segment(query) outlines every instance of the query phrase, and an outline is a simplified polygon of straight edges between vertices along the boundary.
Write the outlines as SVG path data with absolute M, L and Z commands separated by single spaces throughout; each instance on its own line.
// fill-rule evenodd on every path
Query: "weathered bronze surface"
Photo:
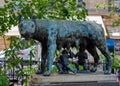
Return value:
M 22 36 L 26 38 L 32 38 L 41 42 L 42 46 L 42 50 L 41 67 L 41 73 L 44 73 L 44 75 L 50 75 L 52 67 L 54 55 L 57 48 L 60 48 L 64 46 L 68 47 L 71 46 L 78 46 L 83 42 L 84 44 L 83 49 L 87 49 L 91 54 L 94 58 L 96 64 L 94 70 L 98 69 L 97 68 L 97 64 L 99 59 L 98 53 L 97 55 L 96 47 L 99 49 L 106 58 L 107 62 L 106 70 L 105 73 L 110 74 L 111 72 L 112 57 L 110 55 L 106 46 L 106 41 L 103 28 L 102 27 L 102 26 L 94 22 L 90 22 L 86 21 L 82 22 L 81 21 L 77 21 L 59 20 L 49 20 L 33 19 L 23 20 L 21 17 L 20 19 L 19 30 Z M 45 73 L 45 68 L 46 58 L 47 60 L 47 70 Z

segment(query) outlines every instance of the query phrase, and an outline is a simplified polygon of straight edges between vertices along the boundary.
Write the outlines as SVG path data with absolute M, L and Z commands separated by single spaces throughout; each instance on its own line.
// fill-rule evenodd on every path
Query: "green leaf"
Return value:
M 12 0 L 11 2 L 7 2 L 10 0 L 4 0 L 5 2 L 4 8 L 0 8 L 0 35 L 2 35 L 10 29 L 11 29 L 11 26 L 15 26 L 18 25 L 19 21 L 18 20 L 18 16 L 21 15 L 26 19 L 30 19 L 34 13 L 35 14 L 36 14 L 39 19 L 49 19 L 68 20 L 85 20 L 85 18 L 88 14 L 87 8 L 86 10 L 85 7 L 85 2 L 81 3 L 83 4 L 83 7 L 81 7 L 76 4 L 76 0 Z M 8 64 L 6 68 L 6 70 L 10 70 L 11 69 L 22 62 L 24 60 L 20 59 L 19 60 L 18 54 L 19 50 L 21 50 L 29 47 L 35 44 L 35 42 L 34 40 L 24 41 L 20 38 L 18 37 L 14 37 L 14 36 L 10 38 L 11 43 L 10 44 L 9 49 L 5 49 L 5 58 L 10 60 L 6 63 Z M 18 72 L 18 76 L 20 76 L 24 74 L 28 74 L 28 76 L 26 76 L 26 83 L 28 79 L 30 74 L 36 72 L 34 71 L 36 70 L 29 67 L 28 68 L 24 68 L 20 71 L 22 72 Z M 36 52 L 33 48 L 31 52 L 30 50 L 30 61 L 28 61 L 28 65 L 29 64 L 31 63 L 31 59 L 34 58 L 35 52 Z M 19 3 L 16 5 L 20 8 L 17 10 L 14 9 L 14 8 L 15 3 Z M 14 57 L 16 58 L 13 58 Z

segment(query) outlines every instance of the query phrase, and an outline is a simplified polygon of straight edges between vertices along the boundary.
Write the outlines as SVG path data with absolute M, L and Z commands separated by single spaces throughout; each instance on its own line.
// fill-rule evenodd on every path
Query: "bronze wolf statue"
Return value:
M 69 43 L 71 47 L 72 45 L 76 46 L 79 46 L 80 42 L 85 41 L 86 44 L 85 47 L 91 54 L 94 57 L 96 65 L 95 66 L 95 71 L 97 67 L 96 68 L 99 58 L 99 57 L 97 53 L 96 48 L 97 47 L 106 58 L 106 62 L 107 64 L 105 73 L 110 74 L 111 72 L 112 57 L 111 57 L 109 53 L 106 45 L 106 41 L 103 28 L 102 27 L 102 26 L 94 22 L 90 22 L 86 21 L 82 22 L 81 21 L 77 21 L 59 20 L 44 20 L 32 18 L 33 19 L 24 20 L 21 16 L 20 18 L 19 29 L 21 36 L 22 36 L 26 38 L 31 38 L 39 41 L 40 43 L 41 41 L 42 49 L 41 67 L 41 73 L 42 73 L 47 76 L 50 75 L 52 67 L 54 55 L 57 48 L 61 47 L 63 43 Z M 45 65 L 47 59 L 47 70 L 45 73 Z

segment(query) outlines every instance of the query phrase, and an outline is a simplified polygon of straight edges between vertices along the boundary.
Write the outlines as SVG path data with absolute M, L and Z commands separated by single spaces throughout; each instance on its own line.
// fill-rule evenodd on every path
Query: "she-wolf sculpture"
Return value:
M 109 53 L 106 45 L 106 41 L 103 28 L 102 27 L 102 26 L 94 22 L 84 21 L 85 22 L 77 21 L 59 20 L 44 20 L 32 18 L 33 19 L 24 20 L 21 16 L 19 20 L 20 21 L 19 25 L 19 29 L 21 36 L 23 36 L 25 38 L 31 38 L 39 41 L 40 43 L 41 41 L 42 49 L 41 67 L 41 73 L 45 75 L 45 76 L 49 76 L 51 72 L 52 68 L 53 60 L 55 52 L 58 47 L 62 46 L 63 43 L 67 43 L 71 44 L 70 46 L 74 45 L 79 46 L 80 42 L 84 41 L 87 43 L 86 48 L 91 54 L 94 58 L 95 63 L 94 67 L 96 71 L 97 67 L 97 65 L 99 58 L 98 53 L 97 55 L 96 47 L 99 49 L 106 58 L 106 62 L 107 64 L 105 73 L 110 74 L 111 72 L 112 57 L 111 57 Z M 47 71 L 45 71 L 45 65 L 47 59 Z

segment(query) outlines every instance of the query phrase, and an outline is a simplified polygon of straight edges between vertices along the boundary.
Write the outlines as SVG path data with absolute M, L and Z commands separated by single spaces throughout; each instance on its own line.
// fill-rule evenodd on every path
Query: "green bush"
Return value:
M 0 76 L 0 86 L 9 86 L 9 78 L 7 76 L 1 75 Z
M 58 72 L 58 68 L 55 66 L 53 66 L 52 73 L 54 73 Z
M 116 57 L 114 57 L 112 66 L 115 70 L 116 72 L 117 70 L 120 66 L 120 60 Z

